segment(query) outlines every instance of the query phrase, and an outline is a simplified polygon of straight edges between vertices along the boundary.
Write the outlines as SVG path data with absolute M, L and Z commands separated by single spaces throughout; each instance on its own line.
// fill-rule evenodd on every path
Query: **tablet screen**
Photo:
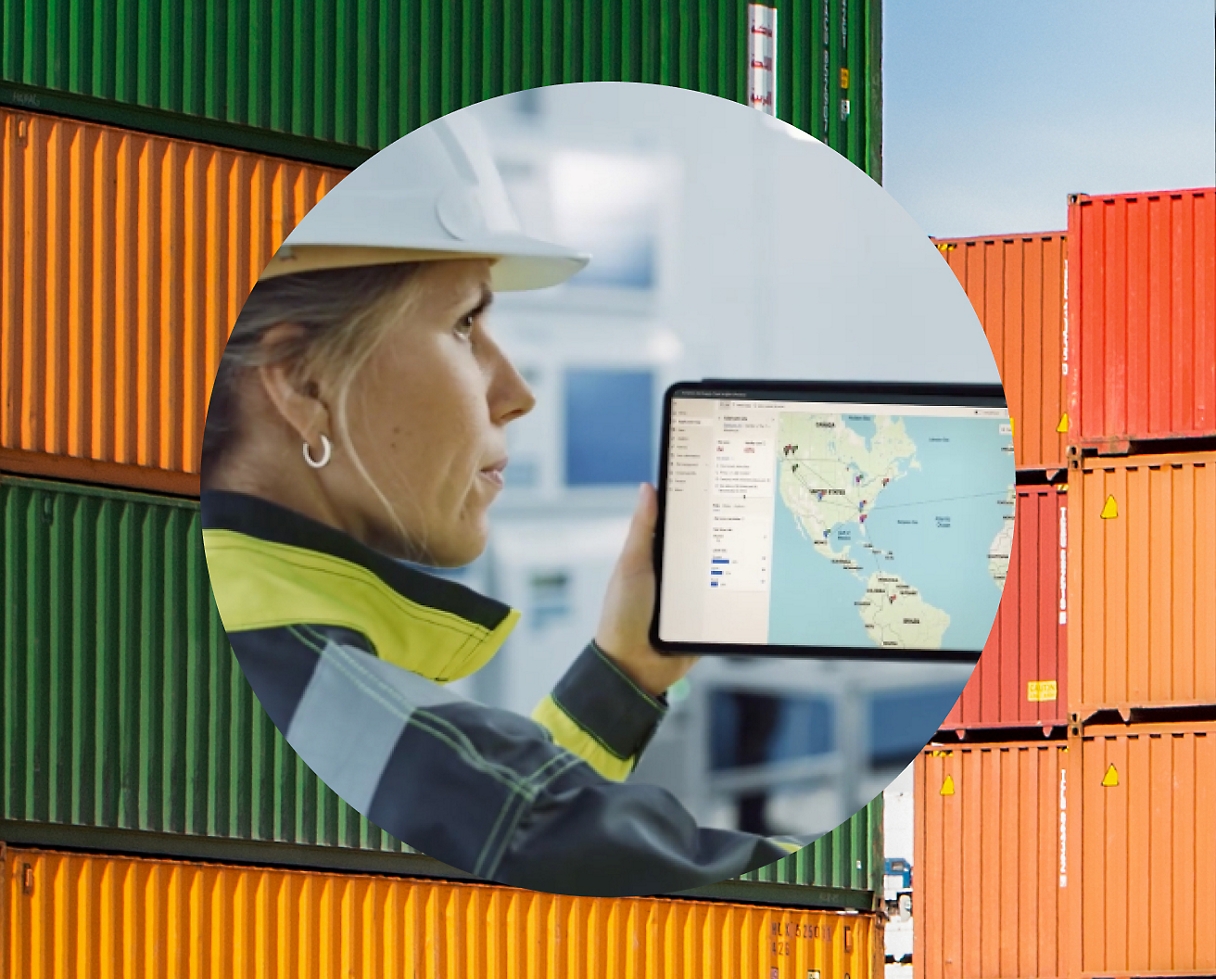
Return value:
M 783 653 L 886 655 L 933 653 L 925 658 L 974 657 L 982 650 L 996 615 L 1012 547 L 1015 497 L 1012 428 L 1001 390 L 988 386 L 855 385 L 736 389 L 704 384 L 673 386 L 666 399 L 664 457 L 660 483 L 659 600 L 653 637 L 660 648 Z

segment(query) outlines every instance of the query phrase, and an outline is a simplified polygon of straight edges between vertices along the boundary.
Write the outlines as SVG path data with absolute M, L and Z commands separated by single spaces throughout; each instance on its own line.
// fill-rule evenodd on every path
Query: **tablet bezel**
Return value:
M 669 655 L 717 655 L 848 659 L 852 661 L 976 662 L 983 650 L 943 649 L 939 650 L 901 649 L 887 647 L 811 646 L 723 643 L 704 644 L 661 640 L 658 630 L 662 599 L 663 550 L 671 427 L 672 399 L 692 392 L 696 397 L 766 400 L 809 400 L 926 405 L 990 407 L 1009 409 L 1000 384 L 707 379 L 700 381 L 681 381 L 670 385 L 664 395 L 657 492 L 658 506 L 653 555 L 656 582 L 654 610 L 649 631 L 650 643 L 656 651 Z

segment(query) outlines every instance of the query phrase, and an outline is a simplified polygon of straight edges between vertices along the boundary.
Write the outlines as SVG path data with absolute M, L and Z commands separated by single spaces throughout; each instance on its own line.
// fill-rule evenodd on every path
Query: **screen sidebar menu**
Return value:
M 777 409 L 758 406 L 733 408 L 729 401 L 672 397 L 671 408 L 659 632 L 662 641 L 763 644 L 767 641 L 774 513 Z

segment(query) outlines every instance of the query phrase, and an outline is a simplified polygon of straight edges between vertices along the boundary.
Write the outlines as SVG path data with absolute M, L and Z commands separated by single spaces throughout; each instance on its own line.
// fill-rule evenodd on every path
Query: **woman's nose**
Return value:
M 496 348 L 496 360 L 495 379 L 490 390 L 490 399 L 491 415 L 496 423 L 505 424 L 529 413 L 535 407 L 536 399 L 530 387 L 515 366 Z

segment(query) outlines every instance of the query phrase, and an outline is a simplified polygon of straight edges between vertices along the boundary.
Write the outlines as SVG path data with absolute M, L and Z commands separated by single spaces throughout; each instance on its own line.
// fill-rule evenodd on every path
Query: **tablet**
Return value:
M 706 380 L 674 384 L 665 395 L 655 548 L 657 598 L 650 639 L 659 652 L 973 662 L 983 649 L 997 612 L 1012 547 L 1016 493 L 1012 427 L 1002 389 L 997 385 Z

